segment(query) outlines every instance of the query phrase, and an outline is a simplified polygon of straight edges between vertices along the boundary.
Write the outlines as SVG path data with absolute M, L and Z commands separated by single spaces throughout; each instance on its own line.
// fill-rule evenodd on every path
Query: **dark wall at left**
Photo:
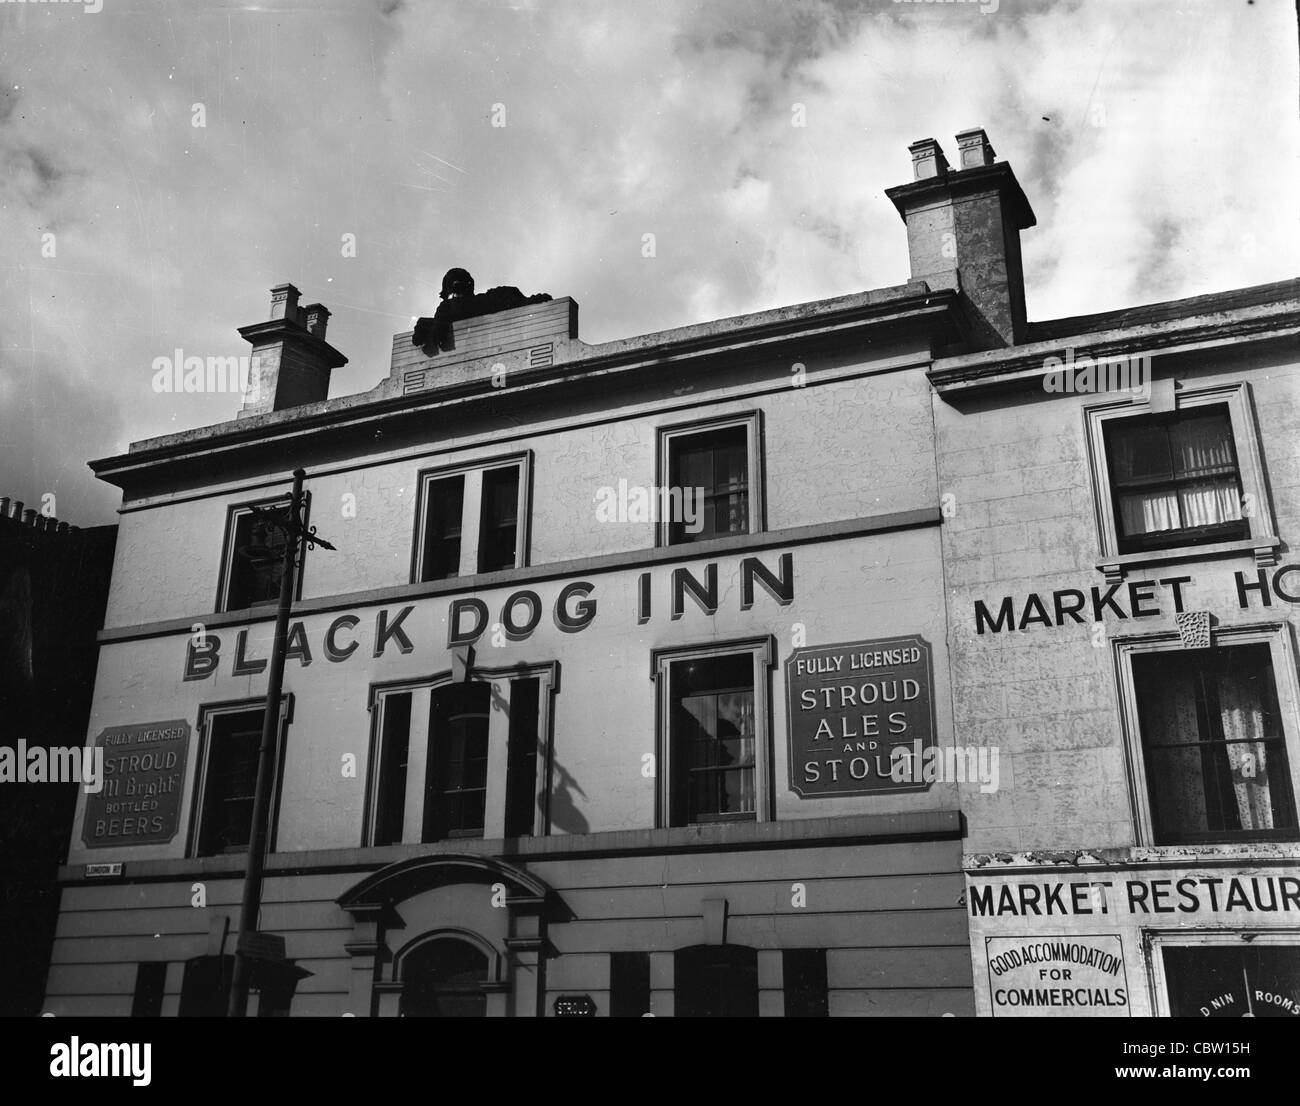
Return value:
M 81 529 L 0 497 L 0 746 L 14 750 L 11 767 L 17 763 L 19 751 L 42 747 L 80 748 L 85 744 L 98 650 L 96 635 L 103 623 L 118 526 Z M 77 783 L 18 782 L 5 771 L 0 786 L 0 948 L 0 1016 L 34 1016 L 40 1012 L 59 902 L 57 867 L 66 859 L 76 797 Z

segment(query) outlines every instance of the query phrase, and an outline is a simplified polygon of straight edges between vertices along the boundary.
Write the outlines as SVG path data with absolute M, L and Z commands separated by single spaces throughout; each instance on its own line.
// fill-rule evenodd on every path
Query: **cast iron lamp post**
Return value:
M 227 1011 L 229 1017 L 246 1017 L 251 969 L 251 950 L 255 946 L 266 852 L 268 814 L 279 741 L 279 721 L 288 624 L 297 567 L 307 546 L 334 550 L 334 546 L 315 535 L 315 528 L 305 527 L 302 492 L 305 472 L 298 468 L 293 474 L 293 487 L 289 506 L 279 509 L 254 509 L 264 523 L 284 532 L 283 566 L 268 677 L 267 697 L 259 750 L 248 850 L 248 857 L 235 954 L 235 963 Z

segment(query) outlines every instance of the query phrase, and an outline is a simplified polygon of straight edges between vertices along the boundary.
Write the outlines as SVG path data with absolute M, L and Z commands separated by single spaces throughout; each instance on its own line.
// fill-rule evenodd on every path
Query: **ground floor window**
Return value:
M 822 949 L 789 949 L 782 952 L 783 963 L 784 1013 L 786 1017 L 828 1017 L 828 995 L 826 951 Z
M 160 1017 L 165 988 L 167 961 L 146 961 L 138 965 L 131 1017 Z
M 698 946 L 677 950 L 674 959 L 674 995 L 675 1017 L 757 1017 L 759 1013 L 757 950 L 733 945 Z
M 438 938 L 422 943 L 402 957 L 400 1015 L 406 1017 L 486 1017 L 486 994 L 481 985 L 488 980 L 488 958 L 483 952 L 468 942 L 452 938 Z
M 1300 1017 L 1300 934 L 1234 934 L 1203 935 L 1200 940 L 1188 941 L 1173 938 L 1158 942 L 1156 949 L 1158 980 L 1165 1013 L 1173 1017 Z
M 610 1002 L 609 1017 L 641 1017 L 650 1012 L 651 985 L 650 957 L 648 952 L 618 952 L 610 954 Z

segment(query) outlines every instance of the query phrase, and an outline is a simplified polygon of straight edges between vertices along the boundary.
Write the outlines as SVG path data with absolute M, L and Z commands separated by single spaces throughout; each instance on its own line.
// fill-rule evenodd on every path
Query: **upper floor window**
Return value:
M 1132 664 L 1154 844 L 1298 839 L 1286 740 L 1269 644 L 1261 642 L 1208 649 L 1140 653 L 1133 656 Z
M 236 610 L 278 602 L 284 567 L 284 554 L 287 535 L 282 526 L 276 524 L 279 519 L 287 516 L 289 497 L 233 506 L 229 510 L 218 600 L 218 611 Z M 301 571 L 297 581 L 297 593 L 301 593 Z
M 1120 554 L 1247 538 L 1249 526 L 1242 513 L 1242 483 L 1228 410 L 1226 405 L 1190 409 L 1169 414 L 1109 421 L 1106 427 L 1106 446 Z
M 527 562 L 528 479 L 529 459 L 526 454 L 479 466 L 422 472 L 419 481 L 413 572 L 414 583 L 523 567 Z
M 251 834 L 253 804 L 264 712 L 264 706 L 248 703 L 231 707 L 203 708 L 200 718 L 201 749 L 195 811 L 194 856 L 207 856 L 247 850 Z M 280 752 L 283 758 L 283 736 L 287 719 L 288 701 L 286 697 L 280 720 L 281 731 Z M 273 804 L 270 816 L 268 841 L 274 836 L 275 812 Z
M 1280 547 L 1265 474 L 1265 461 L 1256 429 L 1250 386 L 1244 382 L 1182 384 L 1167 375 L 1153 380 L 1147 398 L 1110 400 L 1085 408 L 1085 423 L 1101 557 L 1097 566 L 1111 584 L 1123 580 L 1133 564 L 1169 562 L 1208 556 L 1251 553 L 1260 567 L 1275 565 Z
M 553 680 L 550 666 L 541 666 L 498 679 L 484 678 L 461 683 L 385 688 L 375 696 L 376 726 L 371 758 L 366 843 L 373 845 L 427 842 L 459 837 L 513 837 L 533 835 L 543 819 L 543 781 L 540 771 L 549 720 L 545 713 Z
M 659 484 L 668 491 L 660 519 L 659 544 L 682 544 L 731 535 L 754 533 L 762 529 L 763 507 L 758 413 L 660 430 Z
M 656 653 L 656 672 L 662 698 L 661 716 L 664 728 L 660 736 L 660 777 L 667 780 L 660 802 L 661 825 L 680 826 L 719 821 L 748 821 L 765 819 L 769 796 L 768 775 L 767 669 L 771 655 L 770 638 L 753 641 Z

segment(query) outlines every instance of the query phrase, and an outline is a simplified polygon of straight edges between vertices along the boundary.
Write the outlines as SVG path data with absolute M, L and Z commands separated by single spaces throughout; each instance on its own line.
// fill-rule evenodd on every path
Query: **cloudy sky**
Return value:
M 600 341 L 906 281 L 904 228 L 882 190 L 910 179 L 909 141 L 933 135 L 955 156 L 955 132 L 980 125 L 1017 173 L 1039 221 L 1024 237 L 1029 316 L 1043 319 L 1284 279 L 1299 273 L 1296 9 L 1292 0 L 858 2 L 485 0 L 118 0 L 0 3 L 0 491 L 35 506 L 54 492 L 59 517 L 84 525 L 113 522 L 119 494 L 91 477 L 85 461 L 122 451 L 134 440 L 233 418 L 239 397 L 155 394 L 150 385 L 156 356 L 247 354 L 235 328 L 267 317 L 270 286 L 288 280 L 331 309 L 330 339 L 351 361 L 333 376 L 332 396 L 367 390 L 387 374 L 392 334 L 435 309 L 442 271 L 461 264 L 485 287 L 503 283 L 577 299 L 584 340 Z M 655 234 L 655 257 L 643 257 L 644 234 Z

